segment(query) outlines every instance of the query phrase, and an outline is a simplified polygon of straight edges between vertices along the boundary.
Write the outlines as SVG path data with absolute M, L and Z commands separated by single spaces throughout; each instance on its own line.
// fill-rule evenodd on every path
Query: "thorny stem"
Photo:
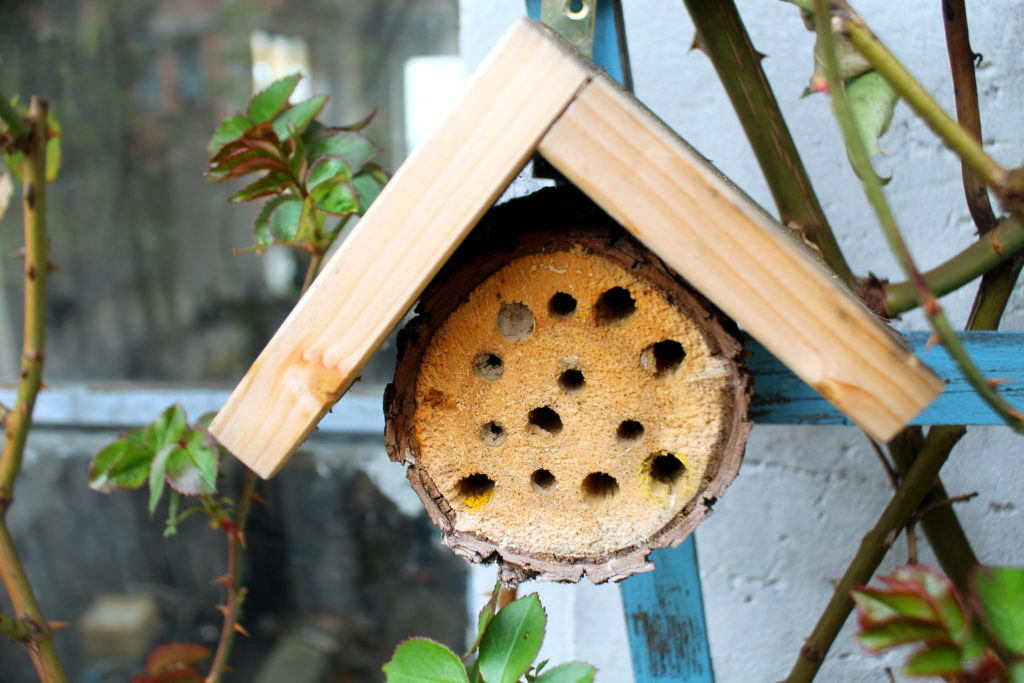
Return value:
M 242 567 L 242 554 L 245 548 L 245 531 L 258 479 L 255 471 L 247 470 L 242 492 L 238 500 L 233 526 L 225 530 L 228 539 L 227 566 L 226 576 L 223 580 L 227 588 L 227 604 L 222 607 L 224 618 L 217 649 L 205 683 L 220 683 L 227 666 L 236 632 L 243 631 L 239 623 L 241 608 L 247 592 L 241 581 Z M 318 273 L 323 260 L 323 251 L 313 254 L 306 273 L 300 295 L 307 291 Z
M 762 56 L 754 47 L 733 0 L 684 0 L 698 33 L 699 44 L 714 66 L 742 125 L 778 208 L 781 222 L 801 229 L 808 239 L 818 247 L 824 260 L 844 282 L 853 283 L 854 277 L 829 225 L 761 64 Z
M 942 5 L 945 33 L 953 83 L 958 123 L 979 142 L 982 138 L 975 69 L 975 54 L 971 48 L 964 0 L 943 0 Z M 963 184 L 968 208 L 981 235 L 995 227 L 996 221 L 986 188 L 966 165 L 962 165 Z
M 31 630 L 26 622 L 14 619 L 0 613 L 0 634 L 18 643 L 23 643 L 29 639 L 31 634 Z
M 870 158 L 858 133 L 845 91 L 839 78 L 838 63 L 825 0 L 816 0 L 815 22 L 822 48 L 822 55 L 835 115 L 847 144 L 851 162 L 862 181 L 863 187 L 892 251 L 909 279 L 914 283 L 918 299 L 921 303 L 928 321 L 971 386 L 1000 416 L 1006 424 L 1016 431 L 1024 433 L 1024 415 L 1011 406 L 986 379 L 962 346 L 937 300 L 917 268 L 897 226 L 883 191 L 881 182 L 870 164 Z M 953 125 L 969 136 L 950 119 Z
M 833 4 L 836 9 L 833 19 L 836 23 L 836 29 L 847 35 L 852 43 L 876 71 L 880 73 L 907 103 L 979 179 L 1003 197 L 1012 197 L 1015 193 L 1011 186 L 1012 176 L 985 152 L 980 142 L 972 134 L 954 121 L 872 32 L 865 23 L 844 0 L 836 0 Z M 824 19 L 828 17 L 827 8 L 816 2 Z
M 48 105 L 44 99 L 32 98 L 23 128 L 26 132 L 20 142 L 24 145 L 25 153 L 22 170 L 24 182 L 23 203 L 25 242 L 25 293 L 23 346 L 16 403 L 4 422 L 6 439 L 0 459 L 0 574 L 18 619 L 29 627 L 32 636 L 24 643 L 38 675 L 44 683 L 63 682 L 66 678 L 53 641 L 51 628 L 45 619 L 18 556 L 6 522 L 6 514 L 13 501 L 16 478 L 20 470 L 36 398 L 40 387 L 44 356 L 46 296 L 46 282 L 49 266 L 49 250 L 46 229 L 46 146 Z M 13 130 L 20 128 L 8 121 L 9 114 L 0 106 L 0 114 Z
M 922 499 L 930 489 L 953 447 L 965 431 L 961 426 L 936 426 L 929 431 L 923 448 L 894 496 L 884 509 L 875 525 L 863 538 L 856 554 L 836 587 L 831 599 L 803 647 L 785 683 L 806 683 L 813 680 L 830 647 L 853 607 L 850 591 L 858 585 L 867 583 L 902 529 L 918 509 Z
M 7 124 L 10 130 L 16 138 L 21 139 L 27 138 L 31 129 L 29 125 L 8 101 L 9 100 L 0 92 L 0 120 Z

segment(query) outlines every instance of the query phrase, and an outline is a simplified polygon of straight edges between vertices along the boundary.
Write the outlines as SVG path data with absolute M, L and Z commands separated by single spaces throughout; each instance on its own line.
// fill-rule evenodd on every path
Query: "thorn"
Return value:
M 230 619 L 230 611 L 226 605 L 216 605 L 216 610 L 220 611 L 225 619 Z
M 237 533 L 237 537 L 241 546 L 242 550 L 247 550 L 246 538 L 243 530 L 239 530 Z
M 230 574 L 226 574 L 222 576 L 215 579 L 210 583 L 215 584 L 221 584 L 230 587 L 232 584 L 232 579 Z
M 43 390 L 48 389 L 48 387 L 46 383 L 42 381 L 40 381 L 38 389 Z M 1004 381 L 1008 381 L 1010 380 L 1006 380 Z
M 31 281 L 35 280 L 36 274 L 35 268 L 33 264 L 28 264 L 25 271 L 27 279 Z
M 985 381 L 988 386 L 993 389 L 997 389 L 999 386 L 1010 383 L 1012 380 L 1009 378 L 987 378 Z
M 941 338 L 937 332 L 932 332 L 929 337 L 925 345 L 925 351 L 929 350 L 933 348 L 941 342 Z
M 764 60 L 767 56 L 767 54 L 760 52 L 755 49 L 754 51 L 757 58 L 759 62 Z
M 246 637 L 250 637 L 250 635 L 245 628 L 240 625 L 237 621 L 233 626 L 234 630 L 239 633 Z
M 48 267 L 47 265 L 48 272 L 54 272 L 58 270 L 59 268 L 57 265 L 52 262 L 48 262 Z
M 932 317 L 937 316 L 941 312 L 941 308 L 937 300 L 931 297 L 924 305 L 925 312 L 927 316 Z
M 48 625 L 51 632 L 55 632 L 70 626 L 70 622 L 58 621 L 49 621 Z
M 259 493 L 253 492 L 251 496 L 252 500 L 261 504 L 265 506 L 269 506 L 267 500 L 261 495 Z
M 812 93 L 817 93 L 826 92 L 828 89 L 828 82 L 826 76 L 821 71 L 816 71 L 812 76 L 807 90 Z
M 694 36 L 689 47 L 688 51 L 692 51 L 697 50 L 704 52 L 704 49 L 700 40 L 699 34 L 695 32 Z
M 25 249 L 26 248 L 22 247 L 10 253 L 10 258 L 15 259 L 24 259 L 25 255 Z

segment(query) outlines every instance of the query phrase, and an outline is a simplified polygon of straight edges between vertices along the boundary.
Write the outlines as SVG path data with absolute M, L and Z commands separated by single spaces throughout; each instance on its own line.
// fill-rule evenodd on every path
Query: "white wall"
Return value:
M 859 542 L 889 498 L 888 482 L 860 431 L 842 427 L 756 427 L 740 475 L 697 536 L 714 665 L 719 683 L 758 683 L 782 679 Z M 827 213 L 855 271 L 902 280 L 847 161 L 827 101 L 822 95 L 800 99 L 810 73 L 813 38 L 804 28 L 793 6 L 772 0 L 737 1 L 756 47 L 769 56 L 763 63 Z M 710 64 L 701 52 L 688 50 L 694 31 L 680 0 L 626 0 L 626 23 L 638 97 L 768 210 L 774 208 L 756 162 Z M 904 106 L 899 106 L 878 168 L 894 176 L 886 191 L 920 265 L 930 268 L 970 242 L 974 230 L 963 200 L 958 163 Z M 1024 503 L 1022 499 L 1024 442 L 1000 428 L 973 428 L 941 474 L 951 495 L 980 490 L 981 495 L 957 509 L 980 558 L 987 563 L 1024 564 Z M 1019 113 L 1024 103 L 1024 66 L 1016 39 L 1024 29 L 1024 6 L 1014 3 L 973 2 L 969 4 L 973 48 L 985 55 L 978 76 L 986 148 L 1006 166 L 1020 163 L 1024 139 Z M 632 682 L 617 589 L 541 585 L 539 590 L 552 618 L 546 654 L 556 661 L 579 657 L 600 665 L 599 682 Z M 866 20 L 949 111 L 954 110 L 940 10 L 936 0 L 864 0 L 855 3 Z M 522 9 L 523 0 L 460 0 L 461 49 L 469 72 Z M 897 666 L 901 657 L 867 657 L 851 638 L 849 628 L 841 634 L 818 680 L 850 682 L 884 680 L 883 666 Z M 971 287 L 943 300 L 954 320 L 963 323 L 974 292 Z M 1024 329 L 1024 300 L 1017 294 L 1005 318 L 1004 329 Z M 492 569 L 477 572 L 473 598 L 479 601 L 493 579 Z M 881 569 L 889 570 L 907 559 L 901 538 Z M 905 329 L 923 329 L 925 323 L 915 314 L 896 324 Z

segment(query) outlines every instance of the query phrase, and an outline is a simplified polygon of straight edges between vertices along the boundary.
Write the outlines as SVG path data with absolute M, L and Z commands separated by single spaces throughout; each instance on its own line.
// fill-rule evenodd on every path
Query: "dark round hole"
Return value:
M 644 426 L 639 422 L 635 420 L 626 420 L 621 423 L 617 429 L 617 434 L 618 440 L 622 443 L 631 443 L 640 439 L 644 433 Z
M 566 0 L 566 7 L 569 12 L 573 14 L 577 14 L 583 10 L 586 6 L 584 0 Z
M 483 473 L 476 473 L 460 479 L 457 485 L 457 493 L 459 498 L 466 500 L 477 498 L 479 503 L 483 503 L 478 499 L 491 493 L 495 486 L 495 481 Z
M 552 435 L 557 434 L 562 430 L 562 422 L 559 415 L 552 409 L 546 406 L 529 411 L 529 424 L 534 426 Z
M 531 482 L 537 489 L 544 490 L 551 489 L 556 483 L 556 478 L 550 471 L 544 468 L 540 468 L 533 472 L 531 476 Z
M 654 482 L 668 486 L 672 486 L 682 477 L 685 472 L 685 466 L 674 454 L 663 451 L 651 456 L 649 467 L 649 475 Z
M 481 353 L 475 357 L 473 366 L 475 375 L 489 381 L 494 381 L 500 378 L 503 374 L 503 360 L 498 356 L 492 353 Z
M 641 366 L 659 379 L 675 372 L 681 365 L 685 357 L 685 351 L 680 343 L 674 340 L 664 340 L 646 347 L 641 353 Z
M 577 306 L 577 300 L 569 294 L 562 292 L 558 292 L 550 298 L 548 308 L 550 313 L 553 317 L 562 318 L 568 317 L 575 313 Z
M 505 442 L 507 436 L 505 430 L 500 424 L 492 421 L 482 425 L 480 431 L 482 441 L 488 446 L 494 447 L 499 446 Z
M 619 486 L 615 478 L 606 473 L 600 472 L 596 472 L 590 474 L 585 477 L 582 483 L 582 488 L 585 498 L 589 501 L 596 502 L 613 498 L 616 496 L 619 490 Z
M 501 304 L 497 320 L 497 326 L 502 335 L 511 340 L 522 340 L 526 338 L 533 332 L 535 325 L 534 315 L 527 306 L 521 303 L 510 303 L 506 302 Z
M 582 372 L 578 369 L 570 369 L 561 373 L 558 382 L 560 387 L 567 392 L 572 393 L 576 393 L 582 390 L 585 384 L 585 378 Z
M 636 311 L 636 303 L 629 291 L 622 287 L 613 287 L 602 294 L 595 305 L 595 320 L 597 324 L 608 324 L 625 320 Z

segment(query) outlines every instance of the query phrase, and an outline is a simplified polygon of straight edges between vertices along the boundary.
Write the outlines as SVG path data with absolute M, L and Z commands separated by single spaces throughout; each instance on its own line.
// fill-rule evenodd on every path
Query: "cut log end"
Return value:
M 737 472 L 749 427 L 746 415 L 750 389 L 733 325 L 582 197 L 555 191 L 534 196 L 497 210 L 424 295 L 417 318 L 403 336 L 394 385 L 387 394 L 388 444 L 393 458 L 411 463 L 409 478 L 451 547 L 472 559 L 501 561 L 506 578 L 615 580 L 649 568 L 645 556 L 653 549 L 680 542 L 709 512 L 707 501 L 720 495 Z M 531 213 L 562 225 L 519 231 L 515 243 L 498 246 L 486 234 L 504 234 Z

